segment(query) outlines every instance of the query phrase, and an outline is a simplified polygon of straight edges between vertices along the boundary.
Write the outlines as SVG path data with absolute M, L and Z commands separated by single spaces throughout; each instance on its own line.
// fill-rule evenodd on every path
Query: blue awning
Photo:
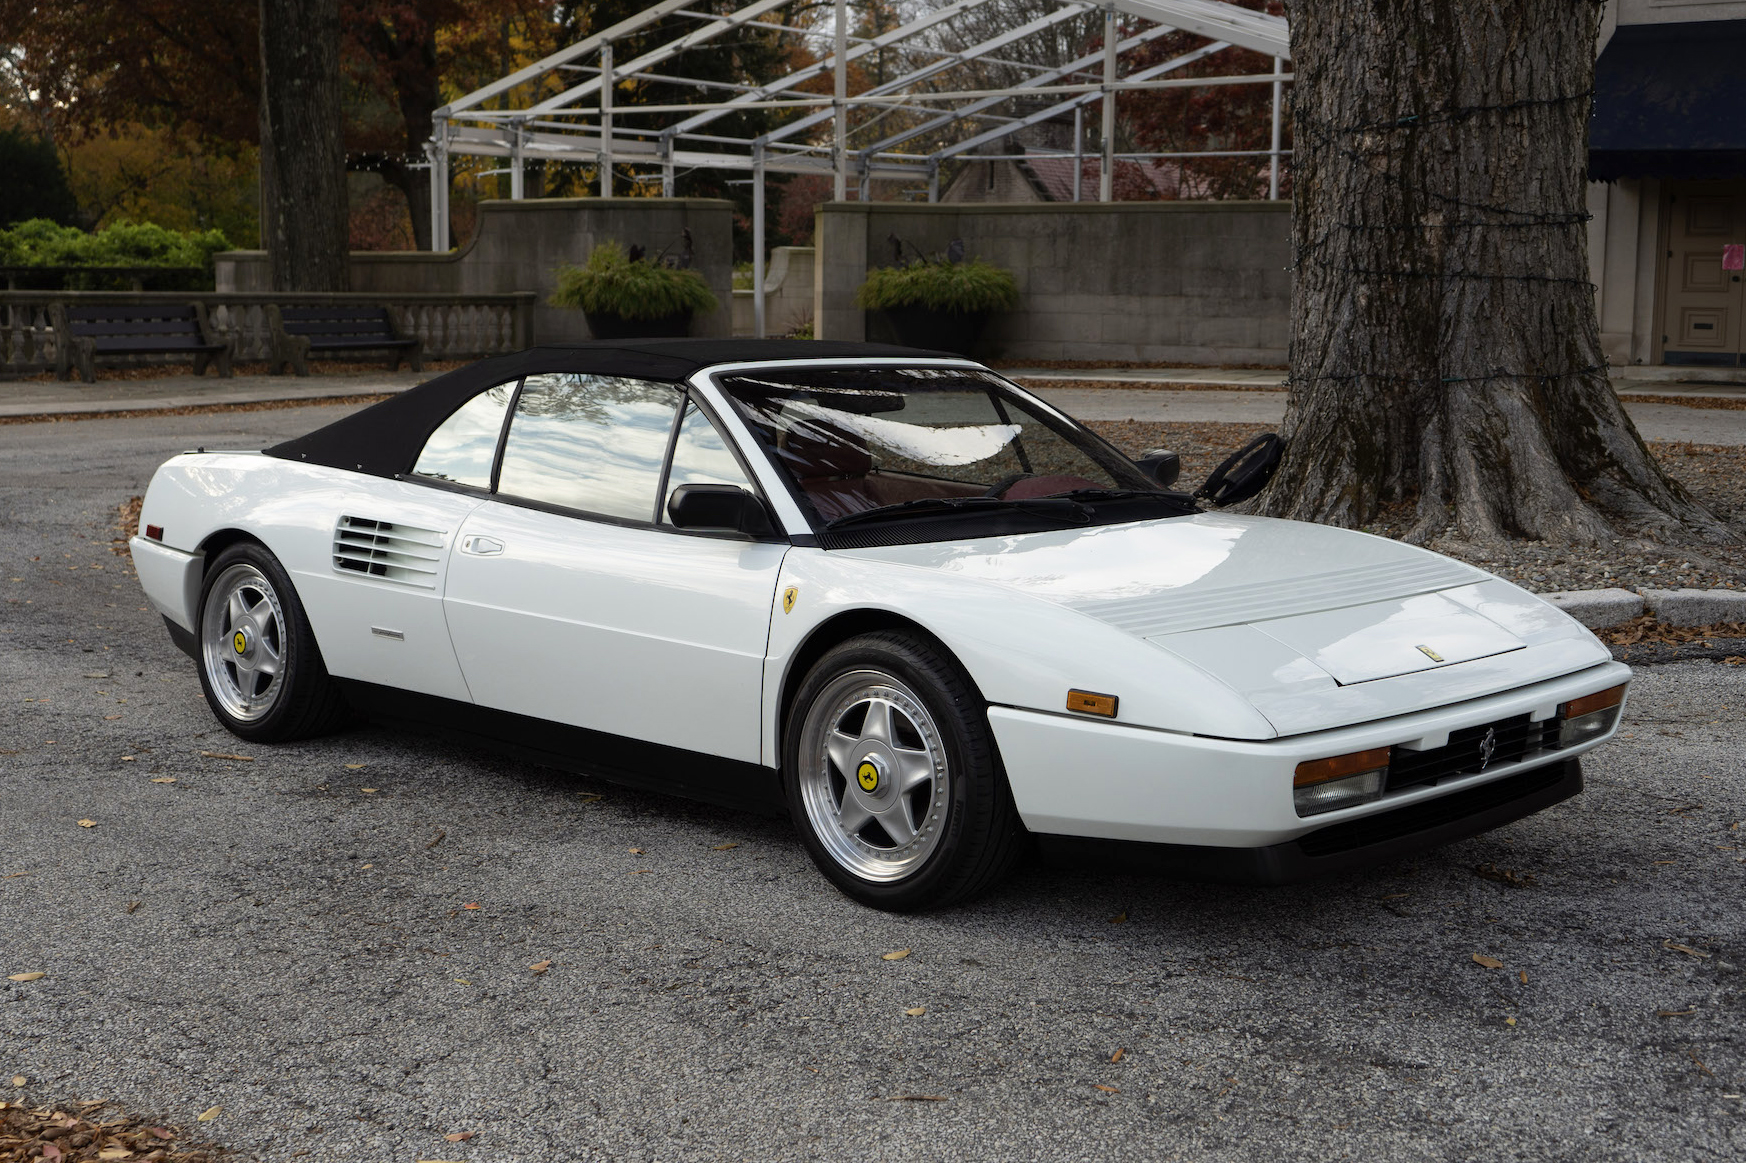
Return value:
M 1646 177 L 1683 179 L 1746 178 L 1746 20 L 1619 26 L 1597 63 L 1594 106 L 1590 132 L 1589 173 L 1594 180 Z

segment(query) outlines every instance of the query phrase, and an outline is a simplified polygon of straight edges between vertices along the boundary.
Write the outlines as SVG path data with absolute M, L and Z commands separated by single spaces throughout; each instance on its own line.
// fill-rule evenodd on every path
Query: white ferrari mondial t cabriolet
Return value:
M 337 728 L 352 714 L 437 725 L 541 762 L 701 799 L 789 813 L 820 870 L 855 899 L 902 910 L 960 900 L 995 883 L 1029 844 L 1095 849 L 1194 878 L 1284 881 L 1408 854 L 1517 819 L 1580 791 L 1579 755 L 1615 732 L 1629 674 L 1585 628 L 1537 597 L 1474 567 L 1401 543 L 1340 529 L 1209 511 L 1174 484 L 1173 456 L 1129 460 L 1090 430 L 986 368 L 962 359 L 863 344 L 684 340 L 543 347 L 459 369 L 300 438 L 261 451 L 185 453 L 156 471 L 131 548 L 140 578 L 226 729 L 254 742 L 288 741 Z

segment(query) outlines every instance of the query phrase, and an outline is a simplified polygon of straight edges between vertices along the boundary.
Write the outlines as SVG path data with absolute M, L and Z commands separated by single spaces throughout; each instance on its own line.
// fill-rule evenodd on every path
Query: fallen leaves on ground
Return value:
M 202 1122 L 208 1122 L 216 1120 L 222 1114 L 222 1106 L 215 1105 L 200 1113 L 197 1117 L 197 1121 Z
M 922 1016 L 927 1012 L 925 1007 L 918 1007 L 907 1008 L 904 1012 L 907 1016 L 916 1017 Z
M 1125 1048 L 1118 1048 L 1111 1056 L 1110 1061 L 1113 1063 L 1121 1061 L 1125 1054 Z
M 629 854 L 646 854 L 646 850 L 639 847 L 633 847 L 628 849 Z
M 889 952 L 881 955 L 883 960 L 890 961 L 900 960 L 909 956 L 912 951 L 909 947 Z
M 77 820 L 77 825 L 82 828 L 92 828 L 97 826 L 97 821 L 87 818 Z
M 29 982 L 38 980 L 47 976 L 46 972 L 38 971 L 33 971 L 14 974 L 9 976 L 8 980 L 16 982 Z
M 1695 1008 L 1690 1008 L 1680 1011 L 1673 1011 L 1662 1009 L 1657 1011 L 1658 1018 L 1667 1018 L 1693 1016 L 1696 1012 Z
M 462 903 L 461 908 L 465 910 L 479 910 L 482 906 L 478 903 L 474 902 Z
M 178 1143 L 180 1133 L 159 1125 L 151 1125 L 140 1118 L 111 1111 L 106 1119 L 98 1113 L 108 1103 L 97 1101 L 67 1105 L 76 1106 L 78 1113 L 55 1107 L 33 1107 L 27 1104 L 0 1102 L 0 1161 L 33 1161 L 40 1158 L 48 1163 L 84 1163 L 88 1160 L 149 1160 L 153 1163 L 213 1163 L 217 1156 L 213 1148 L 196 1143 Z M 25 1084 L 22 1075 L 12 1080 L 18 1085 Z
M 1530 873 L 1519 873 L 1511 869 L 1501 869 L 1487 862 L 1474 868 L 1474 874 L 1482 878 L 1517 887 L 1527 887 L 1536 883 L 1536 877 Z
M 177 782 L 177 777 L 154 777 L 150 781 L 157 784 L 172 784 Z
M 1712 956 L 1709 952 L 1701 951 L 1685 944 L 1675 943 L 1670 940 L 1663 940 L 1662 947 L 1669 950 L 1686 954 L 1695 958 L 1707 959 Z
M 449 1142 L 463 1142 L 475 1137 L 476 1132 L 468 1132 L 457 1132 L 446 1134 L 443 1138 Z
M 348 763 L 344 765 L 347 770 L 359 770 L 364 768 L 367 765 L 363 763 Z
M 201 750 L 198 755 L 208 758 L 221 760 L 250 762 L 254 761 L 254 757 L 239 754 Z
M 1628 622 L 1594 631 L 1608 645 L 1628 645 L 1645 644 L 1678 645 L 1718 638 L 1746 638 L 1746 623 L 1721 623 L 1705 626 L 1678 626 L 1662 623 L 1651 614 L 1642 614 Z
M 533 964 L 529 967 L 532 973 L 537 975 L 545 973 L 552 966 L 552 961 L 548 960 L 543 960 Z
M 1486 968 L 1494 969 L 1503 967 L 1503 961 L 1483 954 L 1475 953 L 1470 956 L 1474 963 Z
M 1095 1088 L 1101 1091 L 1109 1093 L 1120 1093 L 1120 1088 L 1113 1086 L 1101 1084 L 1093 1084 Z
M 729 842 L 714 846 L 711 850 L 718 851 L 724 851 L 736 848 L 739 846 L 738 842 Z

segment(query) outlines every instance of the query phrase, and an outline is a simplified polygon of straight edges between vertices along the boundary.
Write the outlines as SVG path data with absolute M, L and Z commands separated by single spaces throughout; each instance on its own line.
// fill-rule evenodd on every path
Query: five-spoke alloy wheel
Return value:
M 239 542 L 220 552 L 208 570 L 203 588 L 197 632 L 201 683 L 209 704 L 221 723 L 233 733 L 252 741 L 273 742 L 320 734 L 340 724 L 345 714 L 344 702 L 324 667 L 301 605 L 282 566 L 265 548 L 253 542 Z
M 1006 873 L 1022 848 L 1023 838 L 980 699 L 968 677 L 938 645 L 914 633 L 882 632 L 846 640 L 819 660 L 800 687 L 789 717 L 784 767 L 791 811 L 815 862 L 846 893 L 866 903 L 895 911 L 937 906 L 978 893 Z

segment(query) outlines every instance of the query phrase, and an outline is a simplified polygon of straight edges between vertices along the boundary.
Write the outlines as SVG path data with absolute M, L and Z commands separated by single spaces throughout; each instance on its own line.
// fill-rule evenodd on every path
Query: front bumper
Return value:
M 1583 788 L 1580 760 L 1572 757 L 1463 790 L 1315 831 L 1297 840 L 1254 848 L 1148 843 L 1043 834 L 1037 837 L 1046 858 L 1058 863 L 1107 865 L 1190 880 L 1253 884 L 1281 884 L 1297 882 L 1423 854 L 1428 849 L 1461 840 L 1504 825 L 1578 794 Z
M 1232 740 L 1180 734 L 1078 717 L 993 706 L 988 713 L 1021 818 L 1032 833 L 1146 843 L 1255 850 L 1285 844 L 1385 813 L 1429 803 L 1571 759 L 1604 741 L 1612 733 L 1566 748 L 1542 748 L 1479 771 L 1468 770 L 1398 790 L 1390 789 L 1378 801 L 1304 818 L 1294 808 L 1292 780 L 1298 762 L 1388 746 L 1425 753 L 1447 746 L 1454 732 L 1523 715 L 1539 725 L 1557 716 L 1559 704 L 1630 681 L 1629 667 L 1611 662 L 1482 698 L 1355 726 L 1267 740 Z

